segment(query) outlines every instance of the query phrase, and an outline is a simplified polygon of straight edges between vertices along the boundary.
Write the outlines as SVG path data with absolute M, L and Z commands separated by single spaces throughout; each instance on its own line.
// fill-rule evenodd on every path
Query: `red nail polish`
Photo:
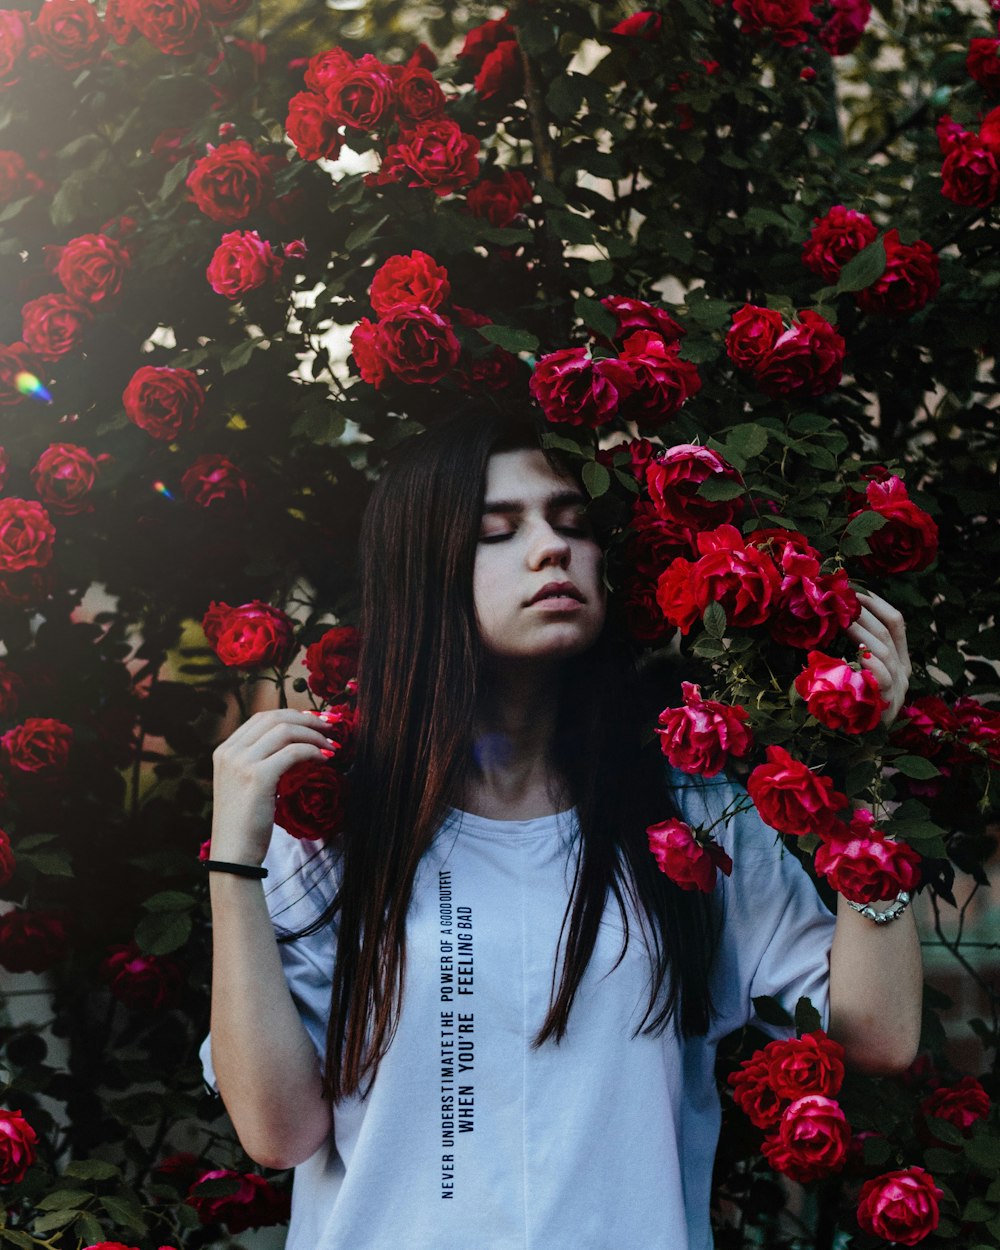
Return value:
M 320 749 L 320 752 L 323 757 L 328 758 L 333 756 L 337 753 L 335 751 L 327 749 Z

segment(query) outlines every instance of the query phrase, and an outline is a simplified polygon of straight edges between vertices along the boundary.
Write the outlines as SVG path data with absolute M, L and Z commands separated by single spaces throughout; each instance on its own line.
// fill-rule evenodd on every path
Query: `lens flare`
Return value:
M 15 375 L 14 382 L 15 388 L 22 395 L 46 403 L 51 403 L 53 398 L 37 376 L 27 371 L 22 370 Z
M 173 494 L 162 480 L 158 480 L 153 483 L 153 489 L 164 497 L 173 501 L 175 500 L 175 496 Z

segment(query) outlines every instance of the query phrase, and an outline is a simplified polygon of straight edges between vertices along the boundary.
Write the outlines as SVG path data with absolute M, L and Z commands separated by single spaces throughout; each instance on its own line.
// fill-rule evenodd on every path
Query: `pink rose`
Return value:
M 837 1102 L 821 1095 L 809 1094 L 794 1101 L 783 1112 L 776 1135 L 764 1141 L 762 1151 L 772 1168 L 803 1184 L 833 1174 L 842 1169 L 847 1160 L 851 1138 L 851 1131 L 843 1111 Z
M 876 728 L 889 704 L 882 696 L 877 679 L 869 670 L 854 667 L 845 660 L 836 659 L 814 650 L 808 653 L 807 666 L 795 679 L 794 688 L 805 701 L 809 713 L 827 728 L 853 734 L 869 732 Z
M 847 796 L 835 790 L 831 779 L 815 773 L 802 762 L 795 759 L 781 746 L 769 746 L 766 751 L 767 763 L 759 765 L 751 772 L 746 784 L 748 792 L 763 821 L 780 832 L 796 835 L 815 833 L 823 837 L 831 837 L 844 827 L 837 815 L 849 806 Z
M 930 1173 L 920 1167 L 911 1167 L 887 1173 L 865 1183 L 861 1190 L 857 1216 L 859 1225 L 863 1230 L 887 1241 L 908 1246 L 917 1244 L 937 1228 L 939 1223 L 939 1201 L 943 1196 Z
M 715 776 L 724 768 L 729 758 L 745 756 L 753 746 L 752 734 L 746 726 L 749 716 L 743 707 L 702 699 L 698 685 L 682 682 L 683 703 L 680 707 L 664 709 L 659 715 L 657 732 L 662 752 L 670 764 L 684 772 L 708 777 Z
M 719 868 L 727 877 L 732 871 L 732 860 L 715 840 L 709 837 L 698 838 L 690 826 L 675 818 L 648 826 L 647 833 L 650 849 L 661 871 L 684 891 L 698 890 L 707 893 L 714 889 Z

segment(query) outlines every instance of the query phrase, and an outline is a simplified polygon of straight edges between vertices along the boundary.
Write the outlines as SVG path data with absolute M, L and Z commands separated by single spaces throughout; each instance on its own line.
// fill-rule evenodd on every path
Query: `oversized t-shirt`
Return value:
M 452 810 L 418 868 L 407 923 L 406 983 L 398 1027 L 369 1094 L 336 1104 L 332 1139 L 295 1170 L 289 1250 L 708 1250 L 710 1182 L 721 1114 L 712 1065 L 720 1038 L 754 1019 L 752 999 L 765 994 L 791 1007 L 806 994 L 826 1021 L 829 955 L 834 922 L 802 868 L 761 821 L 742 788 L 722 778 L 706 781 L 671 772 L 678 815 L 692 825 L 712 825 L 726 809 L 747 808 L 713 830 L 734 861 L 731 879 L 720 876 L 714 893 L 722 913 L 721 939 L 710 983 L 716 1017 L 707 1036 L 683 1041 L 670 1026 L 661 1036 L 632 1035 L 648 1004 L 650 965 L 642 935 L 634 928 L 621 963 L 622 924 L 616 900 L 610 900 L 562 1042 L 531 1046 L 550 1002 L 554 961 L 579 845 L 574 811 L 522 821 L 500 821 Z M 308 926 L 331 896 L 338 856 L 275 829 L 266 863 L 269 910 L 279 931 Z M 323 1056 L 336 935 L 329 929 L 280 946 L 286 978 L 308 1033 Z M 208 1081 L 213 1081 L 207 1042 L 203 1050 Z

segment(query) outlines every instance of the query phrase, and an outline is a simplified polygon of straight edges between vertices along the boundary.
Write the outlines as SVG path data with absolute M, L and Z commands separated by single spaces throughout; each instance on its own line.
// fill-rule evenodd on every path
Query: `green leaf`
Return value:
M 104 1238 L 104 1233 L 100 1223 L 85 1211 L 78 1216 L 75 1227 L 78 1234 L 87 1245 L 99 1244 Z
M 869 287 L 881 277 L 886 267 L 886 254 L 883 240 L 879 238 L 865 248 L 844 265 L 840 273 L 836 288 L 837 293 L 853 292 Z
M 483 339 L 515 354 L 522 351 L 531 353 L 537 351 L 539 342 L 536 336 L 527 331 L 513 327 L 494 325 L 487 325 L 478 328 L 478 332 Z
M 942 1148 L 930 1147 L 924 1153 L 924 1161 L 932 1174 L 951 1174 L 962 1170 L 965 1166 L 960 1153 Z
M 382 227 L 389 219 L 389 215 L 385 214 L 373 222 L 369 221 L 363 221 L 350 232 L 344 243 L 344 251 L 349 254 L 358 250 L 370 242 Z
M 596 461 L 588 461 L 583 467 L 581 476 L 585 487 L 592 498 L 600 497 L 608 491 L 611 483 L 610 473 L 604 465 Z
M 746 489 L 742 483 L 724 479 L 708 478 L 699 485 L 697 492 L 698 496 L 713 501 L 731 500 L 743 494 Z
M 794 1025 L 794 1021 L 786 1009 L 775 999 L 769 996 L 759 996 L 752 999 L 756 1015 L 763 1023 L 778 1027 L 788 1027 Z
M 615 270 L 614 266 L 610 261 L 604 260 L 600 260 L 591 263 L 589 267 L 589 275 L 591 283 L 595 286 L 607 285 L 613 281 L 615 274 Z
M 221 361 L 223 373 L 227 374 L 244 367 L 249 361 L 254 352 L 264 341 L 260 338 L 247 338 L 225 354 Z
M 159 200 L 164 201 L 169 200 L 188 174 L 189 158 L 184 158 L 173 165 L 164 178 L 159 191 Z
M 68 855 L 64 852 L 56 852 L 52 851 L 23 856 L 25 861 L 30 863 L 40 872 L 46 875 L 70 877 L 74 875 L 72 864 Z
M 91 1180 L 106 1180 L 114 1178 L 120 1175 L 120 1169 L 115 1165 L 99 1159 L 82 1159 L 71 1161 L 64 1169 L 66 1175 L 76 1178 Z
M 746 423 L 733 427 L 725 436 L 725 455 L 730 447 L 747 462 L 763 454 L 768 442 L 768 431 L 762 426 L 752 423 Z
M 992 1219 L 997 1215 L 996 1207 L 978 1197 L 972 1197 L 965 1206 L 961 1217 L 963 1221 L 983 1223 Z
M 157 955 L 168 954 L 178 949 L 186 943 L 192 930 L 192 920 L 190 914 L 177 912 L 152 913 L 140 921 L 135 928 L 135 940 L 143 953 Z
M 150 912 L 185 911 L 195 906 L 196 900 L 192 895 L 179 891 L 163 891 L 152 895 L 143 902 L 142 906 Z
M 563 123 L 570 121 L 580 110 L 586 97 L 586 76 L 581 74 L 566 73 L 557 76 L 551 84 L 546 94 L 546 106 L 555 118 Z
M 862 510 L 849 522 L 844 531 L 845 536 L 866 538 L 870 535 L 883 527 L 887 522 L 887 518 L 880 513 L 873 510 Z
M 77 1209 L 65 1209 L 48 1213 L 38 1217 L 34 1220 L 33 1229 L 36 1234 L 44 1234 L 64 1227 L 73 1221 L 79 1213 Z
M 568 437 L 550 432 L 546 432 L 542 434 L 541 440 L 543 447 L 560 450 L 572 456 L 579 457 L 586 455 L 586 449 L 579 443 Z
M 580 295 L 575 302 L 574 312 L 595 334 L 612 340 L 616 335 L 618 322 L 614 314 L 599 301 L 587 296 Z
M 99 1199 L 100 1203 L 110 1218 L 122 1226 L 141 1235 L 146 1235 L 147 1225 L 140 1208 L 129 1200 L 113 1196 L 104 1196 Z
M 891 1146 L 888 1140 L 882 1137 L 871 1137 L 865 1139 L 863 1145 L 863 1155 L 865 1163 L 879 1168 L 889 1159 L 891 1152 Z
M 726 614 L 722 605 L 716 601 L 707 605 L 702 617 L 703 624 L 710 637 L 720 639 L 724 636 L 727 624 Z
M 808 997 L 804 996 L 799 998 L 795 1008 L 794 1020 L 796 1029 L 799 1036 L 821 1029 L 822 1025 L 822 1020 L 819 1012 L 812 1004 Z
M 986 1170 L 994 1170 L 1000 1167 L 1000 1138 L 989 1135 L 988 1130 L 975 1136 L 965 1144 L 965 1153 L 971 1162 Z
M 929 779 L 940 775 L 940 770 L 929 760 L 919 756 L 903 755 L 886 762 L 905 776 L 915 779 Z
M 39 1209 L 49 1211 L 64 1210 L 70 1207 L 78 1209 L 90 1201 L 94 1196 L 88 1191 L 73 1189 L 60 1189 L 40 1199 L 37 1204 Z

